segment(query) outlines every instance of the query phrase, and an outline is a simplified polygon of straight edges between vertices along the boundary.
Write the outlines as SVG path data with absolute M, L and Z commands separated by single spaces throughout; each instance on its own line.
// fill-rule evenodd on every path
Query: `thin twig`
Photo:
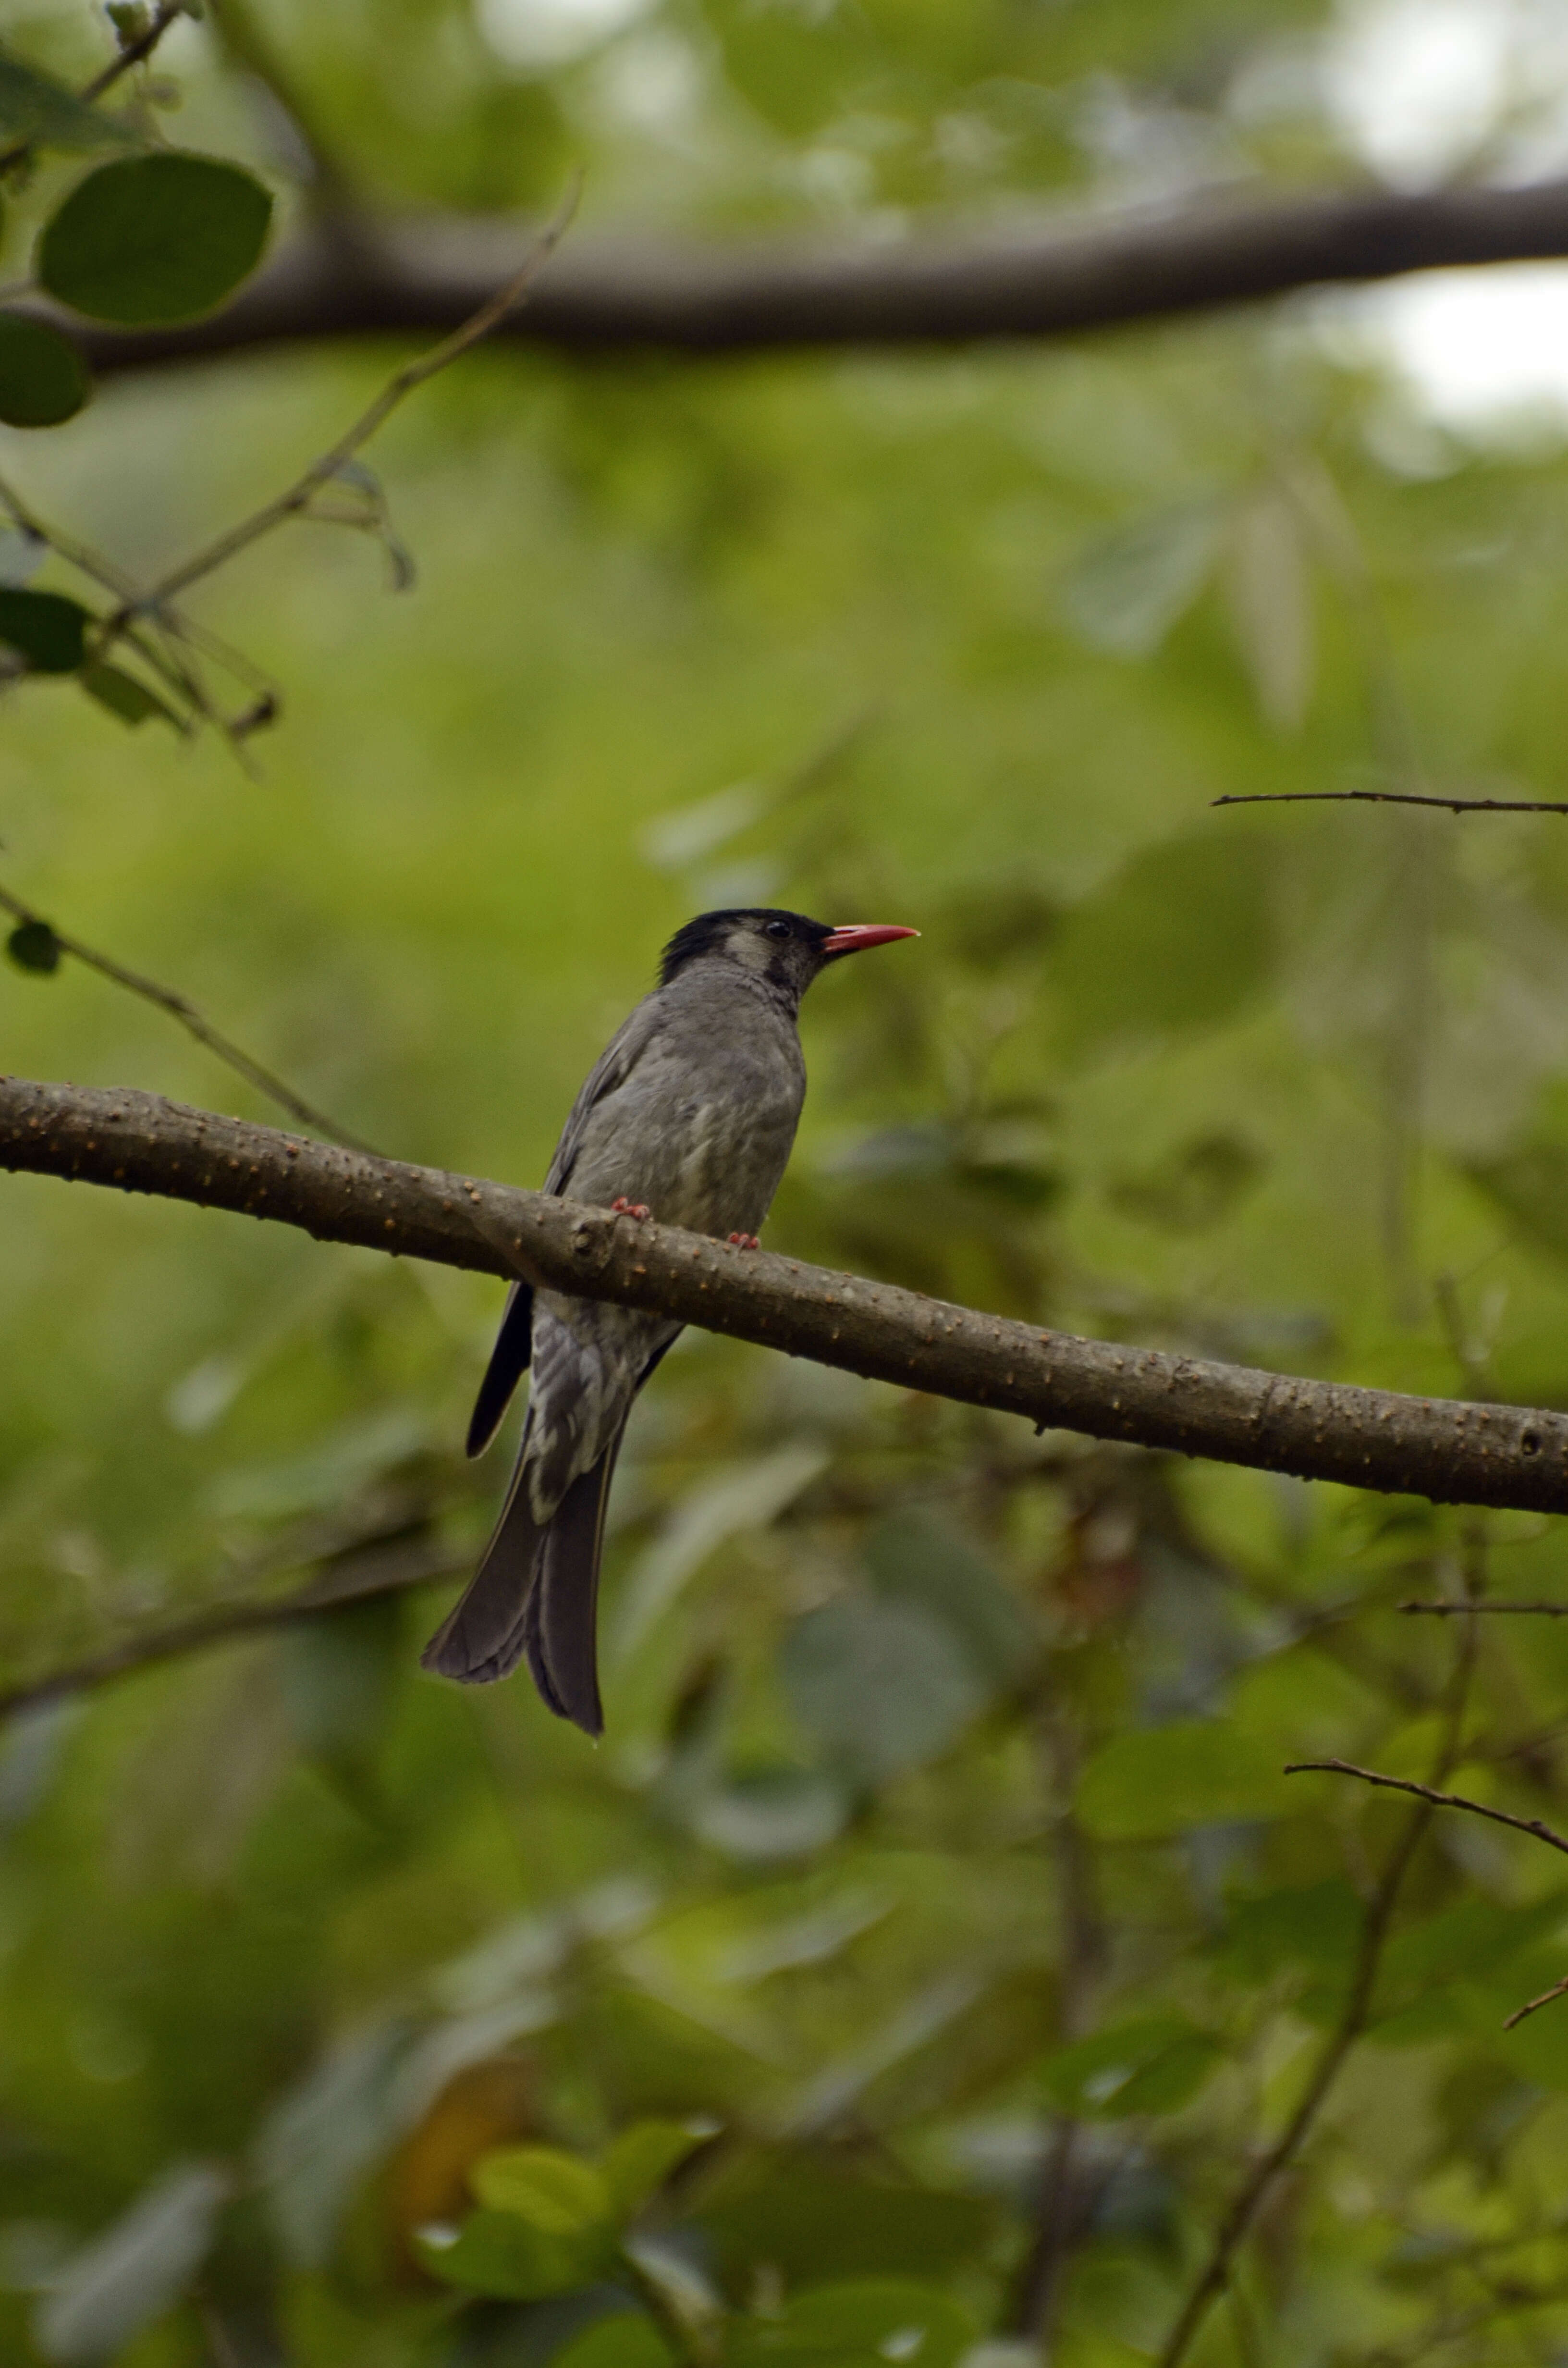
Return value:
M 144 31 L 121 49 L 114 59 L 82 87 L 77 96 L 82 104 L 91 105 L 129 71 L 147 58 L 176 18 L 187 13 L 183 0 L 162 0 Z M 0 153 L 0 176 L 29 157 L 37 143 L 36 134 Z
M 487 335 L 518 302 L 560 243 L 575 211 L 582 183 L 578 175 L 553 218 L 540 233 L 523 264 L 465 323 L 441 342 L 398 370 L 337 442 L 312 462 L 291 486 L 177 566 L 108 620 L 109 636 L 123 630 L 136 614 L 158 611 L 171 598 L 236 555 L 282 522 L 307 510 L 313 495 L 347 466 L 403 400 Z
M 1396 1790 L 1419 1798 L 1436 1807 L 1449 1807 L 1466 1811 L 1525 1833 L 1568 1855 L 1568 1839 L 1538 1819 L 1525 1819 L 1466 1797 L 1437 1790 L 1429 1785 L 1373 1771 L 1336 1758 L 1289 1764 L 1282 1772 L 1331 1772 L 1350 1775 L 1377 1787 Z
M 84 104 L 93 104 L 126 73 L 147 58 L 175 21 L 187 12 L 183 0 L 161 0 L 147 28 L 123 48 L 114 59 L 83 87 L 78 96 Z
M 0 908 L 23 925 L 47 929 L 55 946 L 116 985 L 167 1013 L 210 1051 L 264 1096 L 311 1131 L 344 1146 L 374 1156 L 380 1156 L 373 1147 L 314 1108 L 278 1077 L 215 1029 L 196 1006 L 178 992 L 125 968 L 112 958 L 65 934 L 4 887 L 0 885 Z
M 1385 803 L 1434 808 L 1456 814 L 1470 812 L 1568 814 L 1568 802 L 1483 799 L 1471 799 L 1389 791 L 1351 790 L 1335 791 L 1255 793 L 1228 793 L 1210 802 L 1214 808 L 1265 803 L 1316 803 L 1337 802 Z
M 343 1559 L 292 1593 L 269 1600 L 233 1601 L 129 1638 L 73 1664 L 0 1691 L 0 1717 L 89 1690 L 143 1668 L 280 1626 L 293 1625 L 386 1593 L 437 1584 L 467 1572 L 473 1556 L 418 1540 Z
M 273 685 L 251 662 L 203 625 L 167 604 L 160 611 L 153 629 L 161 638 L 155 642 L 141 628 L 128 625 L 121 633 L 166 688 L 187 702 L 192 712 L 222 734 L 245 769 L 250 770 L 241 746 L 245 720 L 231 721 L 211 701 L 191 663 L 178 655 L 179 643 L 209 656 L 256 694 L 275 699 Z M 18 530 L 113 596 L 128 610 L 142 598 L 132 576 L 92 545 L 49 524 L 6 479 L 0 478 L 0 507 Z
M 1471 1603 L 1454 1600 L 1409 1600 L 1396 1607 L 1401 1613 L 1444 1616 L 1494 1614 L 1536 1615 L 1556 1617 L 1568 1616 L 1568 1603 L 1546 1601 L 1492 1601 Z
M 1536 2011 L 1568 1993 L 1568 1975 L 1565 1975 L 1548 1989 L 1524 2005 L 1506 2019 L 1503 2027 L 1506 2031 L 1513 2029 Z

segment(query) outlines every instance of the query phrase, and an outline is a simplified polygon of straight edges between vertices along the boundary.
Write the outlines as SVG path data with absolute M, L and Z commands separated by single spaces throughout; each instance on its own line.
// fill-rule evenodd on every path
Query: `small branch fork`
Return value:
M 83 104 L 91 106 L 128 72 L 149 58 L 165 33 L 181 16 L 188 13 L 185 0 L 160 0 L 143 31 L 121 46 L 117 55 L 76 94 Z M 0 153 L 0 176 L 28 160 L 37 142 L 29 137 Z
M 467 320 L 439 343 L 396 371 L 341 438 L 313 461 L 290 487 L 172 570 L 135 599 L 127 601 L 106 623 L 109 640 L 142 615 L 160 615 L 171 600 L 289 518 L 308 513 L 314 496 L 347 472 L 355 457 L 404 399 L 480 341 L 519 302 L 562 238 L 576 210 L 582 181 L 577 176 L 556 213 L 537 236 L 525 260 Z
M 477 344 L 522 302 L 567 230 L 578 202 L 580 176 L 517 268 L 439 343 L 396 371 L 344 434 L 284 491 L 146 587 L 138 586 L 117 565 L 76 538 L 56 531 L 12 488 L 0 481 L 0 506 L 17 529 L 115 598 L 113 609 L 96 619 L 90 632 L 90 654 L 101 660 L 121 641 L 127 642 L 165 688 L 187 704 L 182 726 L 193 713 L 221 731 L 243 763 L 244 739 L 275 718 L 278 703 L 273 689 L 244 655 L 224 644 L 176 605 L 178 596 L 291 518 L 309 518 L 371 531 L 390 553 L 397 588 L 412 580 L 412 564 L 392 533 L 381 488 L 356 457 L 404 399 Z M 205 658 L 244 684 L 252 698 L 240 716 L 222 715 L 201 678 Z M 342 497 L 335 506 L 323 499 L 335 486 Z
M 1473 1814 L 1519 1831 L 1568 1855 L 1568 1839 L 1539 1819 L 1525 1819 L 1461 1795 L 1443 1792 L 1427 1785 L 1371 1770 L 1337 1759 L 1288 1764 L 1283 1773 L 1317 1772 L 1346 1774 L 1373 1786 L 1409 1793 L 1437 1807 L 1453 1808 Z M 1567 1975 L 1506 2018 L 1504 2030 L 1512 2030 L 1541 2008 L 1568 1994 Z M 1457 1610 L 1561 1610 L 1558 1606 L 1515 1606 L 1475 1604 L 1441 1607 Z M 1439 1607 L 1415 1605 L 1402 1608 L 1421 1610 Z
M 1355 1968 L 1339 2020 L 1324 2042 L 1298 2103 L 1282 2134 L 1247 2170 L 1220 2222 L 1205 2264 L 1190 2288 L 1157 2360 L 1157 2368 L 1180 2368 L 1211 2308 L 1231 2287 L 1234 2262 L 1272 2186 L 1295 2160 L 1370 2016 L 1377 1975 L 1403 1884 L 1440 1803 L 1437 1789 L 1457 1763 L 1476 1657 L 1477 1631 L 1468 1622 L 1460 1632 L 1444 1709 L 1442 1738 L 1433 1762 L 1433 1785 L 1401 1787 L 1416 1794 L 1415 1804 L 1383 1863 L 1365 1908 Z

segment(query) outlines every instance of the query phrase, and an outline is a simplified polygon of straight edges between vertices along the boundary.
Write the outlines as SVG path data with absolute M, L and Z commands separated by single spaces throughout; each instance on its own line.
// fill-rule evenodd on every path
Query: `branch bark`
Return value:
M 322 1239 L 351 1243 L 642 1308 L 897 1385 L 1126 1443 L 1440 1501 L 1568 1512 L 1568 1418 L 1552 1412 L 1414 1397 L 1052 1333 L 869 1281 L 520 1189 L 366 1156 L 128 1090 L 88 1089 L 0 1077 L 0 1167 L 107 1185 L 293 1224 Z
M 1380 190 L 1204 199 L 1176 209 L 1083 217 L 891 244 L 732 244 L 578 237 L 551 261 L 527 305 L 503 323 L 500 334 L 583 353 L 644 347 L 701 355 L 800 347 L 922 345 L 1045 337 L 1249 302 L 1318 284 L 1370 282 L 1421 269 L 1568 255 L 1568 178 L 1513 188 L 1461 188 L 1413 195 Z M 472 313 L 514 266 L 517 223 L 450 218 L 358 226 L 352 241 L 329 226 L 301 233 L 218 315 L 177 328 L 123 332 L 63 321 L 100 373 L 176 362 L 286 341 L 449 331 Z

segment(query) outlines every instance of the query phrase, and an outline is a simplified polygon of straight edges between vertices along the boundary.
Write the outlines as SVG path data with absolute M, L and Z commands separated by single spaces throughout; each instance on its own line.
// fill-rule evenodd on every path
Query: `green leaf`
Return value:
M 458 2234 L 428 2228 L 415 2233 L 419 2260 L 439 2281 L 462 2290 L 500 2299 L 529 2301 L 576 2291 L 593 2283 L 610 2265 L 614 2250 L 607 2229 L 589 2237 L 551 2234 L 508 2210 L 482 2209 L 472 2214 Z
M 1080 2115 L 1109 2119 L 1174 2111 L 1194 2094 L 1221 2052 L 1221 2043 L 1180 2015 L 1163 2015 L 1131 2020 L 1059 2052 L 1047 2061 L 1043 2078 L 1047 2093 L 1062 2110 Z
M 53 973 L 59 968 L 62 949 L 55 933 L 46 921 L 29 920 L 20 924 L 11 931 L 6 940 L 6 952 L 15 965 L 28 972 L 43 974 Z
M 1365 1923 L 1365 1908 L 1355 1892 L 1341 1876 L 1314 1884 L 1284 1889 L 1233 1902 L 1218 1953 L 1222 1963 L 1239 1980 L 1260 1983 L 1283 1971 L 1301 1969 L 1327 1976 L 1347 1972 L 1358 1948 Z
M 610 2223 L 614 2210 L 612 2191 L 605 2173 L 560 2150 L 537 2146 L 498 2148 L 481 2156 L 469 2171 L 469 2184 L 478 2203 L 490 2211 L 511 2213 L 550 2236 L 573 2237 Z
M 919 1605 L 850 1595 L 814 1609 L 794 1623 L 780 1652 L 780 1673 L 791 1709 L 799 1722 L 849 1776 L 869 1786 L 881 1784 L 945 1751 L 984 1705 L 988 1691 L 952 1633 Z
M 645 2312 L 618 2310 L 597 2320 L 551 2356 L 550 2368 L 675 2368 L 675 2355 Z
M 710 2134 L 710 2127 L 676 2121 L 651 2120 L 636 2123 L 614 2141 L 598 2168 L 614 2214 L 623 2220 L 632 2218 L 663 2186 L 672 2171 Z
M 777 2317 L 742 2321 L 733 2330 L 729 2354 L 730 2368 L 759 2368 L 771 2362 L 868 2362 L 874 2368 L 950 2368 L 978 2339 L 981 2329 L 969 2312 L 941 2289 L 915 2280 L 862 2279 L 820 2285 L 795 2297 Z
M 954 1633 L 989 1689 L 1005 1687 L 1020 1677 L 1039 1650 L 1038 1634 L 1021 1601 L 990 1561 L 971 1543 L 933 1518 L 902 1512 L 879 1524 L 868 1539 L 864 1558 L 881 1595 L 921 1607 Z
M 1277 940 L 1272 907 L 1276 860 L 1259 837 L 1233 829 L 1206 829 L 1140 852 L 1106 886 L 1066 915 L 1046 954 L 1046 967 L 1059 999 L 1065 1039 L 1074 1052 L 1176 1030 L 1213 1028 L 1245 1008 L 1272 973 Z
M 132 727 L 152 717 L 162 717 L 182 732 L 186 728 L 178 714 L 135 677 L 106 662 L 97 662 L 81 667 L 79 677 L 83 688 L 91 698 Z
M 256 178 L 226 162 L 185 153 L 170 152 L 123 159 L 100 166 L 73 190 L 43 230 L 36 259 L 38 279 L 54 298 L 90 317 L 131 326 L 187 321 L 212 311 L 256 268 L 265 246 L 272 212 L 272 197 Z
M 0 640 L 25 658 L 32 670 L 43 673 L 70 673 L 82 665 L 85 654 L 85 635 L 92 613 L 68 596 L 13 588 L 0 588 Z
M 138 134 L 128 125 L 104 114 L 84 102 L 67 85 L 0 46 L 0 138 L 7 146 L 26 142 L 61 150 L 87 151 L 107 146 L 138 143 Z
M 1112 655 L 1128 658 L 1150 656 L 1203 586 L 1218 552 L 1224 514 L 1219 502 L 1206 498 L 1177 504 L 1119 527 L 1089 545 L 1079 556 L 1063 585 L 1063 604 L 1068 620 L 1085 643 Z
M 1271 1818 L 1288 1811 L 1292 1800 L 1277 1757 L 1221 1722 L 1184 1723 L 1118 1736 L 1092 1758 L 1078 1788 L 1077 1815 L 1087 1830 L 1102 1840 L 1155 1839 L 1204 1824 Z
M 13 312 L 0 312 L 0 421 L 20 428 L 57 426 L 81 410 L 90 390 L 90 378 L 77 348 L 62 332 L 51 324 Z

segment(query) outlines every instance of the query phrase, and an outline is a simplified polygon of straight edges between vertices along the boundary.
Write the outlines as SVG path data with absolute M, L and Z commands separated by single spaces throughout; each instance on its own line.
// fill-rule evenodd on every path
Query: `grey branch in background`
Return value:
M 914 346 L 1051 337 L 1252 302 L 1317 285 L 1369 283 L 1422 269 L 1568 256 L 1568 179 L 1508 188 L 1458 188 L 1417 194 L 1363 189 L 1301 196 L 1210 199 L 1178 208 L 1043 220 L 1037 225 L 886 243 L 784 244 L 579 237 L 552 259 L 522 311 L 502 322 L 499 334 L 585 353 L 644 347 L 706 355 L 783 347 Z M 218 315 L 178 328 L 125 332 L 68 324 L 99 372 L 147 367 L 280 342 L 449 331 L 472 314 L 506 275 L 518 226 L 447 217 L 397 223 L 364 219 L 348 243 L 330 225 L 299 235 Z
M 128 1090 L 95 1090 L 0 1078 L 0 1167 L 94 1182 L 293 1224 L 319 1238 L 351 1243 L 639 1307 L 916 1391 L 1142 1447 L 1432 1499 L 1548 1512 L 1568 1511 L 1568 1418 L 1553 1412 L 1410 1396 L 1058 1334 L 869 1281 L 528 1190 L 366 1156 Z

